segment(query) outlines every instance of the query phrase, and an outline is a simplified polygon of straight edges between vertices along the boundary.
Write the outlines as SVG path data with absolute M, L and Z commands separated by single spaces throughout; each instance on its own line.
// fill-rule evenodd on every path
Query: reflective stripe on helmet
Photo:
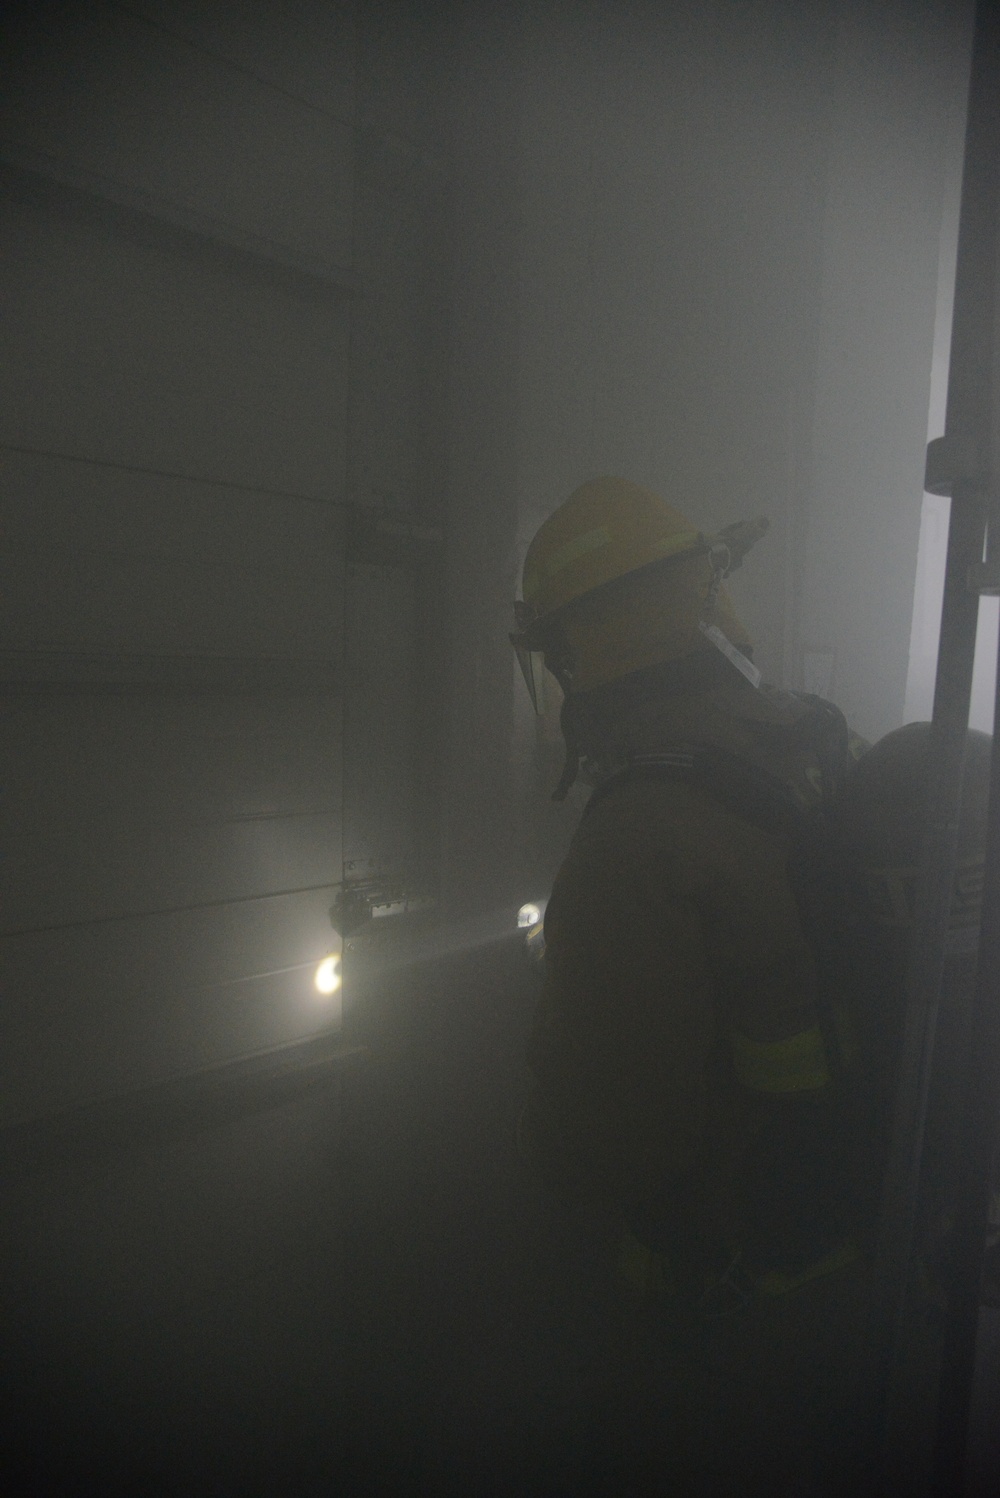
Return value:
M 579 559 L 613 544 L 613 539 L 608 527 L 601 525 L 571 538 L 556 549 L 550 558 L 535 567 L 526 567 L 522 589 L 525 601 L 530 603 L 536 596 L 543 583 L 557 576 Z M 695 551 L 704 538 L 693 529 L 657 538 L 649 543 L 650 560 L 672 556 L 685 551 Z
M 740 1083 L 753 1091 L 770 1094 L 783 1094 L 817 1090 L 828 1085 L 830 1081 L 822 1035 L 817 1024 L 783 1039 L 772 1041 L 757 1041 L 736 1030 L 730 1032 L 734 1073 Z

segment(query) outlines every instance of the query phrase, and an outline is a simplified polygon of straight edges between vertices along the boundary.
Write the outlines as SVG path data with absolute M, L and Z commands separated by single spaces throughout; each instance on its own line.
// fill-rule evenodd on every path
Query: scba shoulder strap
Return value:
M 769 829 L 794 835 L 826 810 L 843 781 L 850 763 L 849 734 L 845 717 L 835 705 L 805 694 L 788 694 L 809 707 L 807 712 L 779 729 L 789 748 L 804 750 L 815 759 L 816 779 L 810 778 L 812 798 L 805 797 L 790 782 L 748 758 L 710 743 L 674 743 L 650 753 L 633 755 L 626 766 L 602 782 L 592 794 L 585 809 L 588 813 L 623 785 L 644 780 L 676 780 L 697 786 L 743 819 Z
M 768 831 L 780 831 L 795 834 L 804 815 L 789 786 L 773 775 L 741 757 L 710 745 L 676 745 L 658 752 L 634 756 L 626 767 L 601 783 L 592 794 L 585 809 L 588 814 L 626 785 L 644 782 L 675 781 L 697 787 L 743 820 L 750 821 Z

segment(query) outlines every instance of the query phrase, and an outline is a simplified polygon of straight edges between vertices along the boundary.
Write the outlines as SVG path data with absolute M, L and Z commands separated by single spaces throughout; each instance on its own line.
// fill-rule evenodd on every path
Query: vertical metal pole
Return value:
M 877 1275 L 879 1390 L 884 1492 L 892 1491 L 901 1469 L 907 1467 L 906 1449 L 913 1415 L 907 1407 L 912 1385 L 907 1363 L 914 1241 L 920 1192 L 926 1110 L 931 1080 L 940 996 L 945 971 L 947 936 L 951 904 L 979 598 L 967 591 L 968 566 L 982 557 L 985 506 L 953 494 L 931 746 L 932 779 L 916 901 L 914 939 L 910 957 L 909 994 L 891 1142 L 884 1185 Z
M 991 763 L 990 805 L 981 932 L 971 1030 L 965 1117 L 957 1166 L 959 1191 L 954 1232 L 954 1252 L 948 1316 L 942 1359 L 933 1491 L 937 1498 L 963 1493 L 980 1308 L 982 1267 L 988 1227 L 989 1198 L 1000 1125 L 1000 756 L 994 750 Z M 994 719 L 994 747 L 1000 732 L 1000 683 L 998 679 Z
M 959 1192 L 955 1220 L 953 1270 L 941 1370 L 933 1491 L 936 1498 L 964 1492 L 969 1427 L 992 1172 L 1000 1135 L 1000 755 L 996 754 L 1000 725 L 1000 676 L 994 710 L 994 735 L 982 917 L 960 1153 L 956 1165 Z M 955 394 L 955 423 L 967 446 L 962 466 L 973 473 L 964 482 L 976 488 L 976 503 L 989 507 L 989 552 L 986 564 L 972 563 L 968 590 L 978 605 L 980 590 L 996 593 L 1000 584 L 1000 210 L 1000 9 L 994 0 L 978 0 L 966 150 L 967 182 L 963 184 L 962 227 L 970 241 L 960 325 L 957 284 L 953 353 L 960 337 L 968 343 Z M 949 423 L 953 413 L 949 379 Z
M 891 1484 L 906 1436 L 906 1339 L 927 1101 L 931 1080 L 939 1002 L 945 969 L 979 600 L 969 578 L 982 562 L 990 481 L 994 394 L 994 320 L 1000 188 L 1000 58 L 997 8 L 992 0 L 978 0 L 967 125 L 945 436 L 929 447 L 926 489 L 952 497 L 944 598 L 931 736 L 931 783 L 917 894 L 899 1085 L 885 1184 L 879 1253 L 878 1298 L 884 1320 L 875 1346 L 881 1367 L 882 1480 Z M 962 1418 L 954 1408 L 945 1419 L 942 1405 L 941 1437 Z M 939 1494 L 959 1492 L 961 1488 L 937 1486 Z

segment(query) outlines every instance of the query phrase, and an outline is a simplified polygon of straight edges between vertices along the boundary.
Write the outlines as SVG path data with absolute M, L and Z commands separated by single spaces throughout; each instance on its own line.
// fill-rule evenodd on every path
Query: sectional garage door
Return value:
M 379 187 L 378 210 L 359 210 L 355 162 L 378 154 L 357 144 L 357 34 L 349 7 L 303 2 L 278 13 L 249 3 L 230 7 L 76 5 L 38 9 L 4 45 L 8 69 L 0 115 L 0 241 L 4 354 L 0 371 L 0 706 L 2 1026 L 0 1124 L 293 1042 L 336 1025 L 336 1003 L 318 999 L 311 974 L 332 939 L 327 910 L 346 866 L 356 878 L 405 871 L 414 856 L 414 574 L 405 562 L 358 549 L 356 512 L 405 514 L 412 495 L 388 486 L 365 442 L 376 418 L 365 388 L 383 390 L 378 430 L 397 470 L 412 451 L 397 413 L 410 399 L 401 349 L 372 350 L 384 297 L 359 295 L 351 263 L 365 222 L 381 222 L 391 243 L 392 180 Z

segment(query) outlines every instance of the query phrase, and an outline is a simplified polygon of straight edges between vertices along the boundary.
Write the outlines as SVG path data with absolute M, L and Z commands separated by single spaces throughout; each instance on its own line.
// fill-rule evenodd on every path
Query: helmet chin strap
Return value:
M 580 703 L 568 693 L 563 702 L 560 713 L 560 725 L 566 748 L 564 764 L 560 780 L 552 795 L 552 801 L 562 803 L 578 778 L 582 751 L 579 727 Z

